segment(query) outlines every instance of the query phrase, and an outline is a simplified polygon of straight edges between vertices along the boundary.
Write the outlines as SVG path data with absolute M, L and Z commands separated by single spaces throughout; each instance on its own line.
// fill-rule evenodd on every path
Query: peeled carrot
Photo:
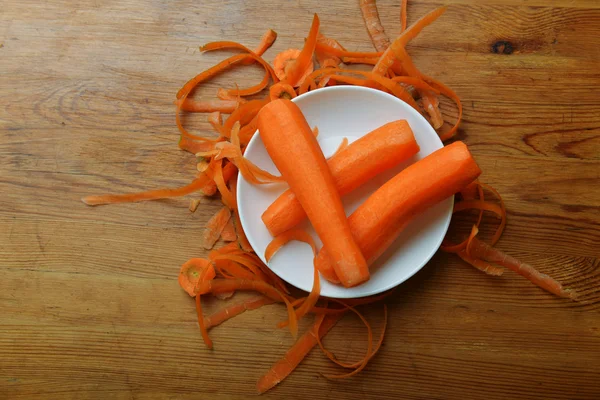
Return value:
M 327 161 L 330 170 L 340 195 L 344 196 L 370 180 L 378 174 L 391 168 L 408 159 L 419 151 L 419 147 L 414 137 L 412 130 L 405 120 L 400 120 L 385 124 L 352 143 Z M 291 190 L 287 190 L 272 203 L 262 215 L 262 219 L 270 233 L 275 236 L 294 227 L 306 218 L 306 214 L 296 196 Z
M 481 172 L 464 143 L 456 142 L 435 152 L 406 168 L 376 191 L 348 218 L 354 237 L 367 261 L 371 264 L 389 247 L 412 218 L 432 206 L 460 191 L 478 177 Z M 322 274 L 327 278 L 332 276 L 335 270 L 328 256 L 328 245 L 324 244 L 316 259 L 316 264 Z
M 317 141 L 298 106 L 289 100 L 279 99 L 268 104 L 259 112 L 258 119 L 259 132 L 269 155 L 298 199 L 321 240 L 330 250 L 330 256 L 338 276 L 344 286 L 351 287 L 368 280 L 369 274 L 366 262 L 352 236 L 341 200 L 333 177 Z
M 319 325 L 314 325 L 301 337 L 297 341 L 286 353 L 282 359 L 275 363 L 265 375 L 260 378 L 256 386 L 258 393 L 263 393 L 275 386 L 287 377 L 301 362 L 317 343 L 317 338 L 321 338 L 326 335 L 328 331 L 332 328 L 344 314 L 337 314 L 327 315 Z

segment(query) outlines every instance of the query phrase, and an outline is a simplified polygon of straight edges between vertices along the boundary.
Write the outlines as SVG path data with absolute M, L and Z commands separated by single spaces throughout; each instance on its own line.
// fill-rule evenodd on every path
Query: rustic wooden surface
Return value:
M 275 305 L 240 316 L 213 330 L 214 351 L 204 349 L 195 320 L 193 301 L 179 289 L 176 279 L 179 265 L 190 257 L 204 255 L 198 240 L 204 221 L 219 208 L 218 200 L 204 199 L 195 215 L 187 210 L 189 199 L 89 208 L 78 201 L 81 195 L 109 191 L 129 191 L 188 182 L 194 172 L 193 157 L 177 149 L 172 100 L 177 89 L 189 78 L 222 58 L 222 54 L 199 54 L 198 44 L 224 38 L 254 45 L 267 27 L 275 29 L 280 37 L 266 59 L 286 48 L 301 45 L 314 11 L 320 14 L 324 33 L 333 35 L 351 50 L 371 50 L 356 1 L 226 1 L 121 1 L 101 0 L 29 2 L 6 0 L 0 10 L 0 399 L 72 398 L 76 399 L 243 398 L 254 393 L 256 380 L 293 342 L 287 333 L 273 328 L 285 312 Z M 390 299 L 389 331 L 383 349 L 362 374 L 343 382 L 328 382 L 319 373 L 338 372 L 315 350 L 288 380 L 267 394 L 267 398 L 291 398 L 516 399 L 600 399 L 600 3 L 595 0 L 454 0 L 446 14 L 412 43 L 409 49 L 420 68 L 454 88 L 464 101 L 465 111 L 460 138 L 467 142 L 485 172 L 482 178 L 504 194 L 509 213 L 509 224 L 500 246 L 580 291 L 582 303 L 553 298 L 511 272 L 500 278 L 487 277 L 449 255 L 439 254 Z M 364 350 L 364 328 L 350 317 L 328 336 L 327 343 L 347 359 Z M 247 68 L 212 81 L 201 93 L 211 97 L 219 86 L 256 82 L 262 76 L 259 68 Z M 399 1 L 379 0 L 380 14 L 389 35 L 398 32 Z M 409 23 L 441 3 L 435 0 L 410 1 Z M 186 120 L 196 132 L 207 128 L 201 116 Z M 366 310 L 372 321 L 381 317 L 380 308 Z

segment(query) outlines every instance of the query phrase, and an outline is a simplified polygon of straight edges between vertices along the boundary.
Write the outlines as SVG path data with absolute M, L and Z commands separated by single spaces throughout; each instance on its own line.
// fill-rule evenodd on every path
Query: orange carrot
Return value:
M 355 57 L 354 57 L 345 57 L 341 60 L 346 64 L 359 64 L 376 65 L 378 58 Z
M 564 289 L 561 284 L 549 276 L 538 271 L 530 265 L 522 262 L 508 255 L 480 240 L 473 238 L 467 249 L 467 253 L 473 257 L 477 258 L 506 267 L 523 276 L 539 287 L 559 297 L 575 299 L 575 292 L 569 289 Z
M 266 50 L 270 48 L 277 38 L 277 34 L 274 30 L 270 29 L 265 32 L 258 46 L 253 51 L 258 55 L 263 55 Z M 248 60 L 243 63 L 250 63 L 254 60 Z
M 209 178 L 203 174 L 189 184 L 179 188 L 171 189 L 161 189 L 129 194 L 111 194 L 86 196 L 81 199 L 83 203 L 91 206 L 120 203 L 135 202 L 160 199 L 170 198 L 183 196 L 198 191 L 205 185 Z
M 321 68 L 332 67 L 336 67 L 341 63 L 341 59 L 339 57 L 318 51 L 315 45 L 315 52 L 317 60 Z M 334 39 L 326 37 L 319 32 L 317 36 L 317 42 L 324 44 L 343 51 L 345 50 L 343 46 L 338 42 Z
M 366 27 L 372 42 L 377 51 L 385 51 L 390 46 L 390 42 L 385 32 L 380 20 L 375 0 L 359 0 L 360 7 Z
M 274 364 L 265 375 L 260 378 L 257 384 L 257 390 L 259 394 L 267 391 L 277 385 L 289 375 L 300 363 L 317 343 L 317 337 L 321 338 L 325 336 L 328 332 L 337 322 L 341 318 L 343 314 L 335 314 L 331 315 L 327 315 L 319 326 L 314 325 L 301 337 L 297 341 L 286 353 L 283 358 Z
M 489 275 L 494 276 L 499 276 L 503 275 L 504 270 L 480 259 L 474 258 L 467 254 L 466 250 L 462 250 L 456 253 L 460 258 L 477 269 Z
M 235 227 L 233 222 L 234 218 L 230 218 L 229 220 L 223 229 L 221 233 L 221 237 L 223 241 L 229 242 L 233 242 L 237 240 L 237 236 L 235 231 Z
M 181 135 L 178 144 L 179 148 L 194 154 L 201 152 L 209 151 L 213 150 L 216 143 L 212 142 L 199 141 L 193 140 L 185 136 Z
M 376 58 L 380 57 L 385 53 L 381 52 L 356 52 L 339 49 L 331 46 L 325 43 L 317 42 L 316 46 L 316 50 L 326 54 L 333 55 L 341 58 L 346 57 Z
M 220 236 L 222 231 L 227 223 L 231 217 L 231 213 L 229 207 L 222 207 L 207 223 L 203 235 L 203 247 L 207 249 L 211 249 Z
M 342 197 L 370 180 L 378 174 L 389 169 L 411 157 L 419 151 L 419 147 L 409 126 L 405 119 L 385 124 L 352 143 L 346 148 L 330 158 L 327 162 L 332 175 L 336 183 L 336 188 Z M 291 190 L 287 190 L 263 213 L 262 219 L 270 233 L 275 236 L 294 227 L 306 218 L 306 214 L 296 197 Z
M 192 258 L 182 265 L 178 278 L 179 285 L 191 296 L 195 296 L 195 289 L 200 281 L 210 280 L 215 278 L 215 270 L 211 262 L 205 259 L 197 258 Z
M 330 256 L 336 268 L 336 272 L 343 285 L 349 287 L 360 284 L 369 278 L 368 268 L 362 255 L 352 236 L 341 200 L 334 180 L 318 143 L 298 106 L 289 100 L 279 99 L 268 104 L 259 112 L 258 119 L 259 132 L 269 155 L 298 199 L 323 243 L 330 249 Z
M 227 306 L 212 314 L 204 318 L 204 325 L 207 330 L 224 322 L 227 320 L 232 318 L 249 310 L 254 310 L 266 305 L 272 304 L 276 301 L 265 296 L 259 295 L 245 300 L 242 302 Z
M 433 153 L 405 169 L 381 187 L 362 204 L 348 219 L 354 236 L 369 264 L 373 263 L 393 242 L 411 219 L 428 208 L 461 190 L 478 177 L 481 172 L 466 146 L 461 142 L 456 142 Z M 324 244 L 315 261 L 320 272 L 326 277 L 331 276 L 334 270 L 328 255 L 328 245 Z
M 223 168 L 222 172 L 224 183 L 227 183 L 237 174 L 238 170 L 234 164 L 229 162 Z M 214 195 L 217 191 L 217 185 L 214 179 L 211 179 L 201 190 L 204 195 L 209 196 Z

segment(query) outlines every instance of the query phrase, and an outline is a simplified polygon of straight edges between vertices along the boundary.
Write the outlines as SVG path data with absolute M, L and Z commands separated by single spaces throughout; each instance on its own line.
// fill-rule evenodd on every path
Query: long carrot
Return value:
M 411 219 L 428 208 L 461 190 L 478 177 L 481 172 L 464 143 L 456 142 L 433 153 L 405 169 L 381 187 L 372 195 L 348 218 L 352 232 L 366 259 L 371 264 L 390 246 Z M 317 256 L 316 265 L 325 277 L 331 276 L 334 270 L 328 255 L 328 247 L 326 243 Z
M 265 375 L 260 378 L 256 386 L 258 393 L 263 393 L 277 385 L 289 375 L 301 362 L 317 343 L 317 338 L 321 338 L 326 335 L 329 331 L 344 314 L 337 314 L 327 315 L 319 325 L 314 325 L 303 335 L 295 343 L 286 353 L 283 358 L 274 364 Z
M 259 132 L 269 155 L 298 199 L 322 241 L 330 250 L 330 256 L 338 277 L 344 286 L 349 287 L 360 284 L 369 278 L 368 266 L 352 236 L 341 200 L 334 180 L 318 143 L 298 106 L 289 100 L 280 99 L 269 103 L 259 112 L 258 119 Z
M 378 174 L 389 169 L 411 157 L 419 151 L 419 147 L 414 137 L 412 130 L 405 120 L 398 120 L 384 125 L 376 129 L 354 142 L 327 161 L 330 170 L 340 196 L 347 194 L 369 181 Z M 276 236 L 292 228 L 305 219 L 306 214 L 296 196 L 291 190 L 287 190 L 272 203 L 262 215 L 262 219 L 271 234 Z

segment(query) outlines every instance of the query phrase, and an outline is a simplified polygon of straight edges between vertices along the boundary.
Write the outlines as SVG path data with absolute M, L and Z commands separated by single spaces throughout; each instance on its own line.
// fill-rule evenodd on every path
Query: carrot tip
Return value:
M 85 204 L 89 206 L 94 206 L 99 204 L 95 201 L 95 196 L 86 196 L 81 198 L 81 201 Z

